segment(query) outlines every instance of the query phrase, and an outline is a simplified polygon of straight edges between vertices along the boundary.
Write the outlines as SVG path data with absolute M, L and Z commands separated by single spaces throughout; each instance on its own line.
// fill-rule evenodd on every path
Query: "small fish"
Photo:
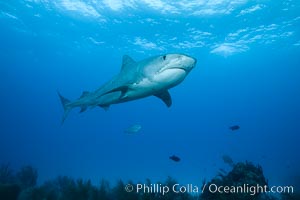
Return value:
M 241 128 L 239 127 L 241 126 L 235 125 L 228 128 L 232 130 L 233 131 L 235 131 Z
M 126 128 L 124 132 L 128 134 L 134 134 L 140 131 L 142 127 L 142 126 L 138 124 L 134 124 L 136 125 L 133 125 L 127 128 L 127 130 Z
M 178 156 L 173 155 L 168 158 L 174 161 L 177 162 L 179 162 L 181 160 Z

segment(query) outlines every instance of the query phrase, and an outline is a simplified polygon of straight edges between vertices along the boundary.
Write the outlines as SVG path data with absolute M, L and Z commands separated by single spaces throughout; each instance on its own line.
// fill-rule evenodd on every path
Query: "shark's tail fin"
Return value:
M 57 91 L 57 92 L 59 96 L 64 109 L 64 114 L 62 120 L 62 124 L 63 124 L 65 120 L 72 108 L 73 107 L 69 105 L 70 101 L 71 100 L 69 100 L 64 97 Z

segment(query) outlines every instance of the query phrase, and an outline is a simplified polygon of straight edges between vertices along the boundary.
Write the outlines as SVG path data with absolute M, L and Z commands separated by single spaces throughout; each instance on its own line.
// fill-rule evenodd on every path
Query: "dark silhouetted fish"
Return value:
M 179 162 L 181 160 L 178 156 L 173 155 L 168 158 L 174 161 L 177 162 Z
M 234 164 L 234 163 L 231 157 L 227 155 L 223 155 L 222 158 L 224 162 L 225 163 L 231 166 L 235 165 Z
M 235 125 L 228 128 L 232 130 L 233 131 L 235 131 L 241 128 L 239 127 L 241 126 Z

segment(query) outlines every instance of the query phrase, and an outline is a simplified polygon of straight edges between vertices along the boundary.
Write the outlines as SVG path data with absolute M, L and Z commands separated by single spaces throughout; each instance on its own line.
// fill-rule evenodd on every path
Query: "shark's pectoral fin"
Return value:
M 129 88 L 128 86 L 121 86 L 121 88 L 120 86 L 118 90 L 122 91 L 121 92 L 120 99 L 123 99 L 127 97 L 126 93 L 128 92 Z
M 121 93 L 120 97 L 118 98 L 123 99 L 127 97 L 126 94 L 129 88 L 129 87 L 125 85 L 126 86 L 121 86 L 112 90 L 109 91 L 103 94 L 103 95 L 111 93 L 120 91 Z
M 171 96 L 168 91 L 169 90 L 166 90 L 162 92 L 154 95 L 155 96 L 162 100 L 166 105 L 168 107 L 170 107 L 172 104 L 172 100 Z
M 102 108 L 106 111 L 108 111 L 110 105 L 97 105 Z

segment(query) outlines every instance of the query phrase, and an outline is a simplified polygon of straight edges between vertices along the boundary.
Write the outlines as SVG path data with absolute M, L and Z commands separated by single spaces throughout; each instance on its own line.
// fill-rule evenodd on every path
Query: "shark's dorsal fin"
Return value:
M 165 103 L 167 107 L 170 107 L 172 104 L 172 99 L 168 91 L 169 90 L 166 90 L 162 92 L 155 95 L 154 96 L 158 97 L 160 99 Z
M 130 56 L 126 55 L 124 55 L 123 58 L 121 70 L 123 70 L 129 66 L 131 66 L 135 64 L 136 63 Z

